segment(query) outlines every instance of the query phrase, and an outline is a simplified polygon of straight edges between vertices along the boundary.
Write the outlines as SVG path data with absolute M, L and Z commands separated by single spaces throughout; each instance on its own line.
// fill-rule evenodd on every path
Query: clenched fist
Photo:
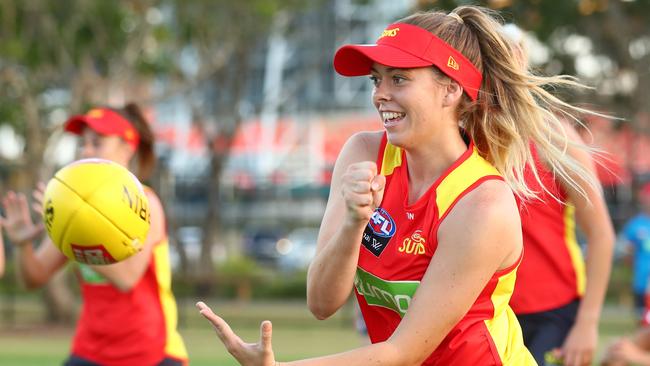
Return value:
M 380 204 L 383 198 L 385 184 L 386 180 L 384 176 L 378 175 L 376 162 L 366 161 L 349 165 L 347 170 L 342 177 L 342 193 L 347 209 L 347 219 L 356 222 L 367 222 L 370 218 L 375 210 Z

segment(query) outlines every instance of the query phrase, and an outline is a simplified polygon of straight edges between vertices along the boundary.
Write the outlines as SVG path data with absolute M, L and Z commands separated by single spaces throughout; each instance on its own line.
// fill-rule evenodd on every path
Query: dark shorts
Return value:
M 74 355 L 71 355 L 65 362 L 62 366 L 103 366 L 101 365 L 87 360 Z M 176 359 L 170 358 L 165 358 L 159 363 L 153 366 L 186 366 L 187 362 Z
M 638 322 L 642 320 L 644 315 L 646 303 L 645 299 L 647 294 L 643 293 L 639 293 L 635 292 L 634 294 L 634 298 L 635 314 L 637 318 Z
M 579 300 L 576 300 L 562 307 L 543 312 L 517 315 L 517 317 L 522 328 L 524 343 L 540 366 L 545 366 L 544 357 L 545 353 L 555 348 L 560 348 L 574 323 L 576 319 L 579 304 Z

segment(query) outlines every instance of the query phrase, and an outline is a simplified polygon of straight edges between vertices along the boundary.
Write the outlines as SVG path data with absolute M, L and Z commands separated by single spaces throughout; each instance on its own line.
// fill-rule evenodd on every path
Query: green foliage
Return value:
M 632 281 L 633 276 L 631 266 L 626 264 L 621 261 L 616 261 L 612 267 L 605 300 L 607 303 L 627 305 L 631 306 L 633 302 Z
M 306 299 L 306 271 L 284 272 L 261 266 L 250 258 L 244 257 L 237 257 L 216 265 L 215 285 L 214 294 L 221 299 L 238 299 L 242 300 L 261 299 Z M 178 298 L 196 296 L 196 279 L 175 276 L 173 285 L 174 293 Z M 242 299 L 242 288 L 247 291 L 246 296 Z
M 307 275 L 306 271 L 298 271 L 300 272 L 288 273 L 280 273 L 265 279 L 266 280 L 253 290 L 253 297 L 257 299 L 277 299 L 281 300 L 298 299 L 306 299 L 306 281 Z
M 232 258 L 227 261 L 222 263 L 217 266 L 217 273 L 218 277 L 235 281 L 244 278 L 248 278 L 253 279 L 262 276 L 263 270 L 251 259 L 247 257 L 241 256 Z

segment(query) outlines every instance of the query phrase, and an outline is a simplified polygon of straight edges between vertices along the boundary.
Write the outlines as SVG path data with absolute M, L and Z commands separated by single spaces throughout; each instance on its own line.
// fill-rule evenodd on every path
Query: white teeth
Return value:
M 388 112 L 381 112 L 382 118 L 384 121 L 388 121 L 403 117 L 405 115 L 404 113 Z

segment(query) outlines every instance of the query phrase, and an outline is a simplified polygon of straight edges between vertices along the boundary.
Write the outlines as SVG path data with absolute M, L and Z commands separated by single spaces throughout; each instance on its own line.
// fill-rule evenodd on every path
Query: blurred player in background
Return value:
M 538 198 L 523 201 L 520 205 L 524 248 L 524 257 L 517 274 L 517 280 L 510 304 L 521 324 L 525 344 L 541 366 L 559 359 L 567 366 L 591 365 L 597 346 L 599 321 L 610 272 L 615 235 L 602 190 L 577 176 L 571 175 L 577 186 L 558 175 L 552 173 L 544 156 L 538 152 L 538 147 L 531 143 L 531 147 L 539 183 L 531 169 L 525 170 L 525 178 L 529 187 L 537 192 Z M 588 150 L 579 146 L 585 144 L 568 121 L 563 121 L 564 131 L 570 143 L 567 147 L 567 153 L 585 169 L 595 176 L 594 160 Z M 515 24 L 508 24 L 504 28 L 506 34 L 515 45 L 523 69 L 528 70 L 527 51 L 524 42 L 524 33 Z M 586 266 L 576 236 L 575 228 L 576 222 L 586 238 L 587 247 Z
M 124 366 L 145 365 L 178 366 L 187 364 L 187 354 L 183 341 L 177 331 L 177 307 L 171 288 L 171 276 L 165 218 L 162 204 L 153 190 L 145 187 L 151 213 L 150 229 L 142 251 L 121 262 L 108 265 L 88 265 L 76 263 L 76 271 L 81 287 L 83 304 L 70 355 L 64 366 L 97 366 L 101 365 Z M 144 182 L 150 175 L 155 163 L 153 133 L 139 108 L 133 103 L 119 109 L 97 107 L 85 114 L 71 117 L 65 124 L 64 130 L 81 137 L 79 158 L 99 158 L 113 161 L 135 171 L 137 178 Z M 8 236 L 17 249 L 21 275 L 28 288 L 41 287 L 56 273 L 69 261 L 46 236 L 37 250 L 33 249 L 32 241 L 42 229 L 42 225 L 33 223 L 29 215 L 27 201 L 24 195 L 10 192 L 2 199 L 6 217 L 2 219 Z M 43 187 L 34 194 L 37 201 L 41 200 Z

